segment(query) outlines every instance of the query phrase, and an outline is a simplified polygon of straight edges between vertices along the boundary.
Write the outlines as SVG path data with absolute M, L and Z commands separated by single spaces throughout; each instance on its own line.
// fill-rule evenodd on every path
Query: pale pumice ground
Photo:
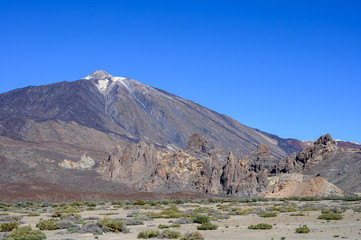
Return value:
M 206 240 L 214 240 L 225 239 L 236 240 L 246 239 L 275 240 L 283 237 L 287 240 L 292 239 L 361 239 L 361 212 L 352 211 L 352 208 L 359 208 L 361 204 L 359 201 L 353 202 L 331 201 L 320 201 L 318 202 L 291 202 L 301 206 L 308 203 L 315 204 L 322 204 L 325 206 L 344 207 L 348 208 L 343 214 L 343 220 L 331 220 L 329 221 L 317 219 L 322 211 L 306 211 L 307 216 L 290 216 L 291 212 L 279 212 L 277 217 L 265 218 L 260 217 L 256 214 L 242 215 L 231 215 L 229 219 L 220 219 L 211 223 L 219 225 L 218 230 L 200 231 L 204 236 Z M 57 234 L 60 232 L 66 232 L 66 229 L 47 231 L 43 231 L 46 235 L 48 240 L 75 239 L 99 239 L 103 240 L 122 239 L 136 239 L 139 232 L 147 230 L 162 230 L 157 228 L 158 224 L 170 224 L 168 219 L 157 218 L 149 221 L 144 221 L 144 225 L 128 226 L 131 232 L 126 234 L 120 233 L 104 233 L 101 235 L 94 235 L 90 233 Z M 159 212 L 162 210 L 156 209 L 145 209 L 133 210 L 120 208 L 118 209 L 113 208 L 109 203 L 103 206 L 97 206 L 95 210 L 89 211 L 85 210 L 79 213 L 83 218 L 92 217 L 104 218 L 106 214 L 112 214 L 107 217 L 114 218 L 127 218 L 127 214 L 134 211 L 145 212 Z M 36 224 L 41 219 L 51 219 L 51 211 L 41 213 L 41 216 L 30 217 L 23 213 L 9 211 L 10 216 L 17 215 L 23 215 L 23 225 L 30 225 L 36 230 Z M 182 211 L 195 209 L 197 207 L 207 207 L 227 214 L 227 212 L 218 209 L 219 206 L 230 205 L 230 203 L 224 203 L 220 205 L 214 204 L 201 205 L 188 203 L 190 204 L 176 205 Z M 265 209 L 271 207 L 275 204 L 282 204 L 279 202 L 257 202 L 255 205 L 242 203 L 231 206 L 238 207 L 242 209 L 253 208 Z M 180 228 L 170 228 L 170 230 L 181 232 L 183 236 L 184 233 L 197 231 L 198 224 L 182 224 Z M 252 230 L 248 229 L 248 225 L 254 225 L 259 223 L 267 223 L 273 225 L 272 230 Z M 301 225 L 306 225 L 311 229 L 310 233 L 304 234 L 296 233 L 295 229 Z

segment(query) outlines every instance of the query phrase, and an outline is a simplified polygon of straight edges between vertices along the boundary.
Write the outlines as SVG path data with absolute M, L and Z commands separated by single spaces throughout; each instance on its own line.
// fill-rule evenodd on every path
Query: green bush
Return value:
M 260 224 L 255 225 L 251 225 L 247 228 L 249 229 L 258 230 L 267 230 L 272 229 L 272 225 L 264 223 L 260 223 Z
M 152 238 L 154 238 L 158 236 L 159 235 L 159 231 L 151 230 L 147 231 L 143 231 L 138 234 L 137 238 L 147 239 Z
M 31 230 L 33 229 L 29 226 L 22 226 L 24 227 L 19 227 L 10 233 L 9 238 L 11 240 L 41 240 L 46 239 L 46 235 L 40 231 L 38 230 Z
M 174 224 L 170 225 L 159 224 L 158 227 L 160 229 L 162 229 L 174 227 L 179 227 L 182 225 L 178 224 Z
M 121 221 L 109 218 L 105 217 L 107 218 L 100 219 L 98 222 L 102 227 L 106 227 L 108 229 L 113 232 L 121 232 L 123 231 L 124 223 Z
M 57 230 L 59 228 L 57 224 L 58 220 L 56 219 L 50 219 L 48 220 L 42 220 L 37 223 L 36 226 L 37 227 L 41 230 Z
M 197 227 L 197 230 L 217 230 L 218 228 L 218 226 L 214 224 L 212 224 L 208 222 L 209 223 L 204 223 Z
M 97 206 L 95 202 L 88 202 L 87 205 L 89 207 L 96 207 Z
M 261 212 L 257 214 L 259 215 L 258 216 L 265 218 L 274 217 L 278 216 L 277 215 L 277 213 L 275 212 Z
M 141 200 L 135 200 L 133 203 L 133 205 L 144 205 L 147 203 L 145 201 Z
M 181 233 L 179 232 L 169 230 L 165 230 L 162 232 L 162 236 L 166 238 L 173 239 L 178 239 L 181 235 Z
M 326 213 L 328 214 L 323 214 L 319 216 L 318 215 L 318 219 L 327 220 L 342 220 L 343 218 L 344 217 L 340 214 L 330 213 Z
M 204 240 L 204 236 L 199 232 L 193 232 L 189 234 L 185 234 L 184 237 L 183 237 L 179 240 Z
M 26 215 L 31 217 L 36 216 L 40 216 L 40 214 L 36 212 L 30 212 Z
M 304 225 L 299 227 L 296 229 L 297 234 L 298 233 L 309 233 L 310 231 L 310 229 L 306 226 L 308 225 Z
M 196 223 L 202 224 L 207 223 L 211 222 L 210 221 L 209 217 L 205 215 L 197 214 L 199 215 L 197 215 L 193 218 L 193 222 Z
M 74 207 L 80 207 L 82 204 L 76 201 L 74 203 L 73 201 L 70 205 Z
M 0 232 L 9 232 L 16 228 L 18 226 L 18 222 L 12 222 L 8 223 L 7 222 L 3 223 L 0 226 Z

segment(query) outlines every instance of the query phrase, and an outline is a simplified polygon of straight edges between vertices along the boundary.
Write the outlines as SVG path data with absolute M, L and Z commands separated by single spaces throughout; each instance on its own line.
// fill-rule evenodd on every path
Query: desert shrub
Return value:
M 102 206 L 106 205 L 106 202 L 104 201 L 98 201 L 97 200 L 96 205 Z
M 73 233 L 77 232 L 78 228 L 79 227 L 71 227 L 67 229 L 68 234 L 69 233 Z
M 323 214 L 319 216 L 318 215 L 318 219 L 327 220 L 342 220 L 343 218 L 344 217 L 340 214 L 330 213 L 325 213 L 327 214 Z
M 199 232 L 191 232 L 193 233 L 188 233 L 183 236 L 180 240 L 204 240 L 204 236 Z
M 193 222 L 196 223 L 202 224 L 207 223 L 211 222 L 210 221 L 209 217 L 205 215 L 197 214 L 199 215 L 197 215 L 193 218 Z
M 133 205 L 144 205 L 147 203 L 143 200 L 135 200 L 133 203 Z
M 299 227 L 296 229 L 297 234 L 298 233 L 309 233 L 310 231 L 310 229 L 306 226 L 308 225 L 304 225 Z
M 158 236 L 159 235 L 159 231 L 151 230 L 147 231 L 144 231 L 140 232 L 137 236 L 137 238 L 145 239 L 154 238 Z
M 62 219 L 58 221 L 57 224 L 58 228 L 61 229 L 67 229 L 72 227 L 76 227 L 76 224 L 70 219 Z
M 127 219 L 123 221 L 128 225 L 143 225 L 144 223 L 141 219 L 137 217 L 138 218 L 131 219 Z
M 40 231 L 38 230 L 34 230 L 29 226 L 22 226 L 24 227 L 19 227 L 10 233 L 9 238 L 9 239 L 14 240 L 41 240 L 46 239 L 46 235 Z
M 18 222 L 4 222 L 6 223 L 2 223 L 0 226 L 0 232 L 9 232 L 16 228 L 19 225 Z
M 36 212 L 30 212 L 26 215 L 32 217 L 36 216 L 40 216 L 40 214 Z
M 289 206 L 285 208 L 284 211 L 287 212 L 296 212 L 297 210 L 297 208 Z
M 255 225 L 251 225 L 247 228 L 249 229 L 258 230 L 267 230 L 272 229 L 272 225 L 264 223 L 260 223 L 260 224 Z
M 101 234 L 105 231 L 108 231 L 108 229 L 104 227 L 104 228 L 98 223 L 88 223 L 79 229 L 77 229 L 77 232 L 82 233 L 86 233 Z
M 338 207 L 335 207 L 331 208 L 324 209 L 320 212 L 323 214 L 333 213 L 340 214 L 346 211 L 346 209 L 343 209 Z
M 179 232 L 168 230 L 164 230 L 161 234 L 161 236 L 166 238 L 173 239 L 178 239 L 181 235 L 181 233 Z
M 197 230 L 217 230 L 218 228 L 218 226 L 214 224 L 212 224 L 208 222 L 209 223 L 204 223 L 197 227 Z
M 73 214 L 78 213 L 81 211 L 78 209 L 73 207 L 63 206 L 64 207 L 59 207 L 55 209 L 53 214 L 52 217 L 62 217 L 66 215 L 67 214 Z
M 57 225 L 58 220 L 56 219 L 50 219 L 46 220 L 42 220 L 37 223 L 36 226 L 38 228 L 41 230 L 55 230 L 59 229 L 58 224 Z
M 160 229 L 162 229 L 174 227 L 179 227 L 182 225 L 178 224 L 173 224 L 169 225 L 159 224 L 158 227 Z
M 109 218 L 105 217 L 107 218 L 105 218 L 98 220 L 98 222 L 101 226 L 106 228 L 110 231 L 115 232 L 125 232 L 125 224 L 121 221 Z
M 177 200 L 173 200 L 174 205 L 175 204 L 176 204 L 180 205 L 178 204 L 184 204 L 185 202 L 186 201 L 179 199 L 175 199 Z
M 309 215 L 302 212 L 300 213 L 293 213 L 289 215 L 291 216 L 305 216 Z
M 232 209 L 232 213 L 234 213 L 236 215 L 249 215 L 254 209 L 252 208 L 248 209 L 234 208 Z
M 261 212 L 257 214 L 259 215 L 258 216 L 265 218 L 274 217 L 278 216 L 277 215 L 277 213 L 275 212 Z
M 73 201 L 70 205 L 74 207 L 78 207 L 82 206 L 82 204 L 76 201 L 74 203 Z
M 87 205 L 89 207 L 96 207 L 97 206 L 96 202 L 88 202 Z
M 346 201 L 357 201 L 361 200 L 361 197 L 359 196 L 354 195 L 352 196 L 346 196 L 341 200 Z
M 194 219 L 177 219 L 175 220 L 171 220 L 168 222 L 175 224 L 180 224 L 178 225 L 183 224 L 190 224 L 194 223 L 193 220 Z

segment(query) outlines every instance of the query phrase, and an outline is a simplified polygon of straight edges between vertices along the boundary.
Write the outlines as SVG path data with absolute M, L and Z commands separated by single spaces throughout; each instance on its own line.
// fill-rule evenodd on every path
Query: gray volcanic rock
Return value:
M 321 177 L 334 184 L 346 193 L 361 193 L 361 183 L 360 179 L 361 167 L 361 151 L 357 149 L 340 148 L 328 133 L 327 135 L 322 136 L 309 147 L 298 153 L 292 154 L 286 158 L 280 159 L 275 167 L 271 170 L 271 174 L 276 175 L 280 173 L 300 173 L 314 177 Z
M 298 153 L 292 154 L 286 158 L 279 160 L 279 161 L 276 167 L 273 171 L 275 173 L 283 173 L 298 172 L 302 171 L 307 170 L 318 164 L 325 159 L 339 151 L 342 151 L 337 147 L 336 143 L 329 134 L 325 134 L 327 135 L 322 136 L 317 140 L 316 140 L 312 146 Z
M 104 168 L 104 175 L 111 179 L 120 181 L 130 186 L 133 186 L 142 180 L 148 178 L 152 170 L 158 162 L 159 155 L 153 144 L 149 145 L 143 142 L 140 142 L 136 144 L 130 144 L 124 148 L 124 149 L 121 153 L 118 147 L 113 154 L 109 156 L 109 158 L 101 163 L 100 168 Z

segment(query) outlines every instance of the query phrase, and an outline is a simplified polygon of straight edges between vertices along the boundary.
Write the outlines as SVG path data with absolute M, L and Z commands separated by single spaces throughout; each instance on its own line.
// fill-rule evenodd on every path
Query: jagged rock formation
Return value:
M 290 174 L 281 174 L 277 176 L 270 178 L 270 183 L 268 187 L 267 191 L 264 196 L 268 198 L 277 198 L 300 197 L 316 197 L 339 196 L 343 196 L 343 192 L 337 187 L 333 184 L 321 177 L 314 177 L 314 178 L 301 174 L 295 173 Z
M 67 169 L 90 169 L 95 165 L 95 161 L 85 153 L 81 158 L 80 161 L 74 162 L 70 160 L 65 159 L 61 162 L 59 163 L 59 167 L 60 166 Z
M 308 170 L 333 154 L 342 150 L 337 147 L 336 143 L 329 134 L 325 134 L 327 135 L 322 136 L 316 141 L 315 141 L 313 145 L 298 153 L 293 153 L 288 157 L 280 160 L 273 171 L 273 173 L 283 173 L 298 172 Z
M 243 159 L 238 161 L 235 158 L 232 153 L 228 156 L 228 160 L 226 164 L 223 168 L 223 173 L 221 177 L 221 182 L 223 186 L 223 190 L 229 195 L 238 195 L 245 196 L 250 195 L 255 196 L 260 194 L 267 187 L 268 183 L 268 170 L 263 170 L 258 173 L 251 171 L 247 161 Z
M 312 177 L 322 177 L 331 183 L 334 184 L 344 192 L 348 194 L 361 192 L 361 183 L 359 178 L 361 170 L 361 152 L 356 149 L 340 148 L 335 140 L 333 140 L 329 133 L 323 136 L 322 136 L 309 147 L 298 153 L 292 153 L 289 157 L 279 160 L 270 173 L 274 176 L 280 173 L 300 173 Z
M 135 184 L 148 177 L 151 171 L 157 163 L 159 158 L 158 153 L 154 146 L 155 145 L 149 145 L 142 141 L 136 144 L 128 144 L 121 153 L 120 148 L 121 147 L 117 147 L 113 155 L 110 155 L 107 160 L 101 163 L 100 168 L 104 168 L 103 174 L 109 178 L 114 180 L 121 181 L 126 184 L 131 186 Z
M 193 191 L 214 194 L 222 194 L 240 196 L 258 195 L 268 186 L 267 174 L 267 170 L 262 170 L 257 173 L 251 170 L 245 159 L 238 161 L 232 153 L 226 154 L 213 148 L 204 137 L 198 134 L 195 134 L 190 137 L 187 150 L 183 151 L 156 154 L 153 146 L 149 146 L 144 143 L 131 145 L 126 148 L 123 153 L 116 157 L 112 156 L 107 160 L 102 162 L 101 167 L 104 168 L 104 176 L 112 180 L 124 182 L 135 185 L 136 187 L 145 191 L 166 192 Z M 133 149 L 132 153 L 135 158 L 129 161 L 132 157 L 128 154 L 129 149 Z M 125 161 L 123 156 L 127 156 Z M 129 162 L 134 163 L 129 166 Z

